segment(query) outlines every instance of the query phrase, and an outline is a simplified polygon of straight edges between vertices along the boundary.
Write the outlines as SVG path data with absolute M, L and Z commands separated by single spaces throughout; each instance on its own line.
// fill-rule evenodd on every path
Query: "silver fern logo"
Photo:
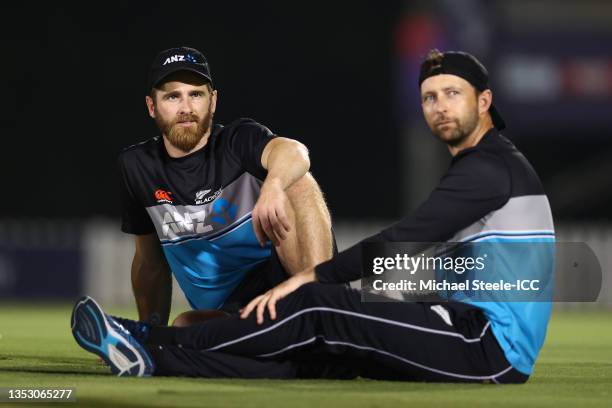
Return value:
M 196 200 L 202 200 L 206 195 L 207 194 L 212 190 L 209 189 L 204 189 L 206 190 L 201 190 L 197 192 L 195 196 Z
M 213 190 L 209 189 L 206 189 L 198 191 L 195 196 L 195 204 L 198 205 L 206 204 L 216 199 L 221 193 L 222 192 L 222 188 L 218 189 L 220 190 L 215 191 L 212 195 L 207 195 Z

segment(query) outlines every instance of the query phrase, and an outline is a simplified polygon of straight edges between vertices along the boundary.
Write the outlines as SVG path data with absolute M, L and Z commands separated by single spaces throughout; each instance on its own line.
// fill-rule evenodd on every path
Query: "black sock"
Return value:
M 174 345 L 174 330 L 178 330 L 176 327 L 166 326 L 151 326 L 146 341 L 146 345 Z

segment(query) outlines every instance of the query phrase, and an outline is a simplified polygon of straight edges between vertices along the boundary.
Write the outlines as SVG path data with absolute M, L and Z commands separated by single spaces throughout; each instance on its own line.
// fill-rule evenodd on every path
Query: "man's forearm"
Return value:
M 147 321 L 155 325 L 167 325 L 170 312 L 172 289 L 172 283 L 171 274 L 166 265 L 150 265 L 141 261 L 135 257 L 132 266 L 132 285 L 140 321 Z

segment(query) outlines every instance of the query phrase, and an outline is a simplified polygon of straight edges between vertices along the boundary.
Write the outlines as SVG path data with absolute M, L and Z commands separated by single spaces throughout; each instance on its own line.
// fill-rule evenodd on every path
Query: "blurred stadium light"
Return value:
M 443 150 L 430 146 L 434 142 L 422 123 L 416 82 L 418 63 L 430 48 L 468 50 L 477 55 L 489 70 L 496 105 L 502 112 L 508 125 L 504 133 L 516 143 L 540 173 L 557 219 L 609 219 L 608 209 L 612 200 L 612 184 L 607 175 L 612 157 L 612 140 L 610 130 L 610 113 L 612 109 L 612 2 L 592 0 L 559 2 L 548 0 L 520 1 L 454 1 L 440 0 L 429 2 L 406 2 L 405 12 L 399 20 L 395 34 L 397 116 L 401 123 L 404 163 L 402 174 L 406 177 L 403 195 L 405 207 L 414 209 L 447 166 L 448 159 Z

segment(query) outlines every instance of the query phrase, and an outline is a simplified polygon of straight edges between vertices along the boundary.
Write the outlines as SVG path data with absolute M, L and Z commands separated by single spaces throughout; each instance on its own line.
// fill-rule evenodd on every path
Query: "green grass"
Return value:
M 80 349 L 72 339 L 69 329 L 69 307 L 0 305 L 0 387 L 76 387 L 77 403 L 66 406 L 111 407 L 189 407 L 193 406 L 216 407 L 306 407 L 310 408 L 337 407 L 522 407 L 612 407 L 612 313 L 593 312 L 556 313 L 551 322 L 547 339 L 534 373 L 527 384 L 506 386 L 470 384 L 431 384 L 376 381 L 359 379 L 354 381 L 304 380 L 281 381 L 277 380 L 219 380 L 176 378 L 117 378 L 108 374 L 108 369 L 96 363 L 94 356 Z

